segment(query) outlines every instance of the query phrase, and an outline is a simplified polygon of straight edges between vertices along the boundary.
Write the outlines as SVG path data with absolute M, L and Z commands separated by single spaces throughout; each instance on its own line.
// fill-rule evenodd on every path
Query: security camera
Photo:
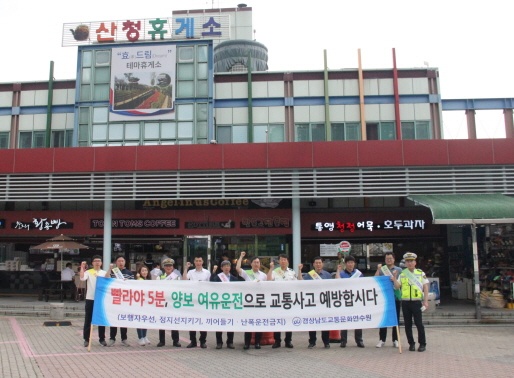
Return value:
M 210 144 L 217 144 L 217 141 L 213 139 L 213 140 L 210 141 Z

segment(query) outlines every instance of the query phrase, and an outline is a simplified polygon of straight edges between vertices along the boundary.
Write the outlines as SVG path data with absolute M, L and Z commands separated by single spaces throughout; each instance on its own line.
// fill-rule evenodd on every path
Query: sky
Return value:
M 358 49 L 360 49 L 363 69 L 392 68 L 392 48 L 396 49 L 397 68 L 435 67 L 439 69 L 441 94 L 443 99 L 468 98 L 514 98 L 514 79 L 513 50 L 511 42 L 514 3 L 506 0 L 433 0 L 429 1 L 407 0 L 371 0 L 349 1 L 319 0 L 311 3 L 294 0 L 154 0 L 148 3 L 151 7 L 143 7 L 144 2 L 131 0 L 118 1 L 92 0 L 83 3 L 33 0 L 0 0 L 0 7 L 0 83 L 36 81 L 48 81 L 50 61 L 54 61 L 54 78 L 58 80 L 75 79 L 77 47 L 61 47 L 63 23 L 171 17 L 173 10 L 222 8 L 231 8 L 242 2 L 253 8 L 254 38 L 268 48 L 268 71 L 323 70 L 325 49 L 329 69 L 355 69 L 358 65 Z M 478 138 L 505 137 L 502 111 L 479 111 L 476 116 Z M 443 112 L 445 138 L 456 139 L 468 137 L 464 112 Z

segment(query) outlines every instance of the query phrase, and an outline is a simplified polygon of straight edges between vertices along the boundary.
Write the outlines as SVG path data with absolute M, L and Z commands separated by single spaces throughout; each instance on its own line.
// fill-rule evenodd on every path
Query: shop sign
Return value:
M 208 209 L 291 209 L 291 199 L 285 199 L 276 198 L 272 199 L 253 199 L 240 198 L 236 199 L 209 199 L 187 200 L 154 200 L 136 201 L 136 210 L 164 210 L 173 209 L 177 210 Z
M 185 228 L 188 229 L 230 229 L 235 227 L 235 223 L 231 220 L 227 220 L 229 221 L 193 221 L 185 222 Z
M 323 221 L 317 222 L 311 226 L 311 230 L 324 231 L 338 231 L 342 233 L 346 231 L 353 233 L 356 230 L 372 231 L 375 230 L 425 230 L 425 221 L 421 219 L 409 220 L 386 220 L 382 222 L 375 222 L 371 220 L 364 220 L 356 222 L 334 221 Z
M 346 241 L 342 241 L 339 245 L 338 248 L 338 252 L 340 252 L 347 255 L 349 252 L 351 248 L 351 246 L 350 242 Z
M 175 229 L 179 227 L 179 219 L 170 218 L 168 219 L 112 219 L 112 229 Z M 102 229 L 104 226 L 104 219 L 90 219 L 90 228 L 95 229 Z
M 337 256 L 337 254 L 339 250 L 339 245 L 337 244 L 320 244 L 320 256 L 322 257 Z
M 290 219 L 276 216 L 277 217 L 246 217 L 242 218 L 240 225 L 241 228 L 291 228 L 290 222 L 291 224 Z
M 32 222 L 26 221 L 18 221 L 11 223 L 11 228 L 15 229 L 24 230 L 37 230 L 42 231 L 64 229 L 73 229 L 73 223 L 69 222 L 59 219 L 37 218 L 33 218 Z
M 221 41 L 230 39 L 230 14 L 219 14 L 200 13 L 195 15 L 177 15 L 170 18 L 132 19 L 75 23 L 63 23 L 62 47 L 71 46 L 96 44 L 131 43 L 150 41 L 162 41 L 200 39 L 207 39 Z

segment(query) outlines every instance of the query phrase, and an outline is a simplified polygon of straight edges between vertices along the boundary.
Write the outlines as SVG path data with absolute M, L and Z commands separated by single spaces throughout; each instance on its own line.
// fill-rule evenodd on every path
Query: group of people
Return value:
M 247 252 L 241 252 L 235 268 L 237 276 L 231 272 L 233 266 L 229 260 L 222 260 L 219 268 L 216 264 L 211 272 L 203 267 L 203 256 L 195 256 L 193 264 L 186 262 L 182 275 L 175 267 L 175 261 L 169 257 L 162 261 L 163 273 L 158 267 L 150 271 L 146 265 L 142 265 L 135 275 L 125 267 L 126 262 L 124 256 L 117 256 L 107 271 L 102 270 L 102 257 L 97 255 L 92 258 L 92 269 L 86 270 L 86 262 L 81 262 L 80 279 L 88 282 L 85 310 L 85 320 L 83 332 L 84 346 L 88 346 L 90 342 L 92 317 L 94 304 L 94 295 L 97 277 L 108 277 L 127 280 L 134 279 L 184 280 L 220 282 L 249 281 L 281 281 L 331 279 L 333 275 L 323 269 L 323 261 L 321 257 L 314 257 L 312 270 L 303 277 L 302 272 L 303 264 L 298 265 L 298 274 L 290 268 L 287 255 L 281 253 L 278 260 L 279 266 L 275 267 L 274 261 L 270 262 L 270 268 L 267 274 L 262 271 L 260 260 L 257 256 L 250 259 L 251 270 L 244 270 L 241 266 Z M 422 313 L 428 306 L 428 294 L 429 282 L 422 270 L 416 269 L 416 254 L 408 251 L 403 257 L 407 266 L 404 270 L 395 265 L 394 253 L 388 252 L 385 256 L 385 265 L 379 264 L 375 276 L 382 275 L 389 276 L 395 292 L 395 301 L 398 324 L 400 307 L 402 308 L 406 334 L 410 351 L 416 351 L 412 330 L 413 320 L 418 332 L 418 351 L 423 352 L 426 348 L 426 341 L 422 317 Z M 364 276 L 355 266 L 355 258 L 349 255 L 344 258 L 344 264 L 338 264 L 334 279 L 359 278 Z M 109 340 L 106 340 L 105 326 L 98 326 L 99 344 L 112 347 L 116 341 L 117 327 L 110 327 Z M 186 348 L 207 347 L 207 331 L 201 331 L 198 341 L 196 331 L 189 331 L 190 342 Z M 150 344 L 146 329 L 137 329 L 138 344 L 142 346 Z M 354 338 L 358 348 L 365 348 L 361 329 L 355 329 Z M 375 347 L 380 348 L 386 344 L 387 328 L 380 328 L 379 333 L 379 342 Z M 225 346 L 229 349 L 234 349 L 234 332 L 227 332 Z M 280 348 L 282 344 L 282 332 L 274 332 L 274 341 L 272 348 Z M 171 330 L 171 336 L 174 347 L 181 347 L 178 330 Z M 308 349 L 316 347 L 317 338 L 316 331 L 310 331 Z M 330 348 L 329 331 L 321 331 L 321 338 L 325 348 Z M 292 339 L 292 332 L 285 332 L 284 344 L 285 348 L 293 348 Z M 244 350 L 249 349 L 252 337 L 252 332 L 244 332 Z M 216 332 L 216 349 L 223 349 L 223 332 Z M 261 349 L 262 332 L 255 332 L 254 345 L 255 349 Z M 341 340 L 340 347 L 345 349 L 348 339 L 347 330 L 342 330 L 340 334 Z M 120 329 L 122 346 L 129 346 L 127 339 L 127 327 Z M 397 327 L 393 327 L 392 334 L 393 346 L 399 348 Z M 156 347 L 163 347 L 165 343 L 165 330 L 159 330 L 159 342 Z

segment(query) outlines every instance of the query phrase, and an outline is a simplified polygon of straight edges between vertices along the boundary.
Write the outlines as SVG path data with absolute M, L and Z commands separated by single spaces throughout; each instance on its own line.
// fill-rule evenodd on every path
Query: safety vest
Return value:
M 419 289 L 416 285 L 411 285 L 408 279 L 403 272 L 401 275 L 400 273 L 401 293 L 401 300 L 421 300 L 423 297 L 423 291 Z M 414 269 L 414 272 L 411 274 L 421 283 L 421 287 L 423 287 L 424 273 L 421 269 Z

